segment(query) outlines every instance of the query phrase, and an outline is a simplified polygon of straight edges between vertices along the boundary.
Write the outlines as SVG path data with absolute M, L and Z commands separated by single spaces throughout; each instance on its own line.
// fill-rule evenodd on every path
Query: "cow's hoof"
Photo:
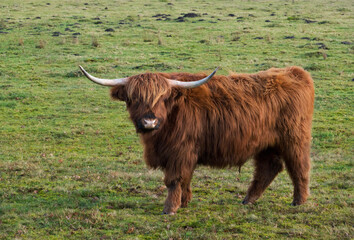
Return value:
M 247 195 L 242 202 L 243 205 L 251 204 L 255 204 L 256 200 L 255 198 L 249 198 Z
M 306 202 L 306 198 L 305 200 L 303 199 L 296 199 L 295 201 L 295 198 L 291 204 L 291 206 L 298 206 L 303 204 Z
M 303 204 L 303 203 L 295 201 L 294 200 L 291 204 L 291 206 L 298 206 Z
M 242 202 L 243 205 L 250 204 L 254 203 L 253 199 L 248 196 L 250 195 L 246 195 Z
M 175 215 L 177 213 L 173 212 L 167 213 L 168 212 L 163 212 L 162 215 Z

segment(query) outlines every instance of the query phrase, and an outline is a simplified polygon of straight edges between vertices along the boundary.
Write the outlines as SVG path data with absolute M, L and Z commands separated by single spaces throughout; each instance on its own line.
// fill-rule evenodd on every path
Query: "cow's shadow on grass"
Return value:
M 167 194 L 167 191 L 157 196 L 148 194 L 146 192 L 132 193 L 128 191 L 118 192 L 109 192 L 105 189 L 96 190 L 82 189 L 80 190 L 66 191 L 45 190 L 13 195 L 5 200 L 1 205 L 0 216 L 5 217 L 10 212 L 19 215 L 40 215 L 44 213 L 47 216 L 53 214 L 58 217 L 66 218 L 66 217 L 76 213 L 85 214 L 89 215 L 91 212 L 98 211 L 105 215 L 114 212 L 118 214 L 123 213 L 130 213 L 136 215 L 161 215 L 163 210 L 165 198 Z M 210 209 L 222 207 L 225 205 L 237 205 L 241 206 L 240 200 L 235 198 L 234 194 L 230 193 L 224 193 L 222 199 L 214 199 L 214 196 L 196 191 L 193 198 L 188 207 L 184 209 L 191 210 L 199 208 L 207 205 Z M 182 207 L 178 212 L 185 212 Z
M 98 192 L 88 190 L 85 192 L 76 190 L 71 192 L 57 191 L 42 191 L 18 194 L 13 194 L 6 196 L 0 204 L 0 215 L 2 219 L 6 219 L 10 215 L 14 214 L 19 216 L 24 215 L 32 215 L 37 216 L 45 214 L 44 218 L 51 215 L 64 218 L 74 213 L 87 214 L 97 211 L 105 215 L 114 212 L 118 214 L 121 212 L 128 212 L 146 215 L 159 215 L 162 213 L 163 207 L 164 196 L 158 197 L 144 196 L 141 194 L 133 194 Z

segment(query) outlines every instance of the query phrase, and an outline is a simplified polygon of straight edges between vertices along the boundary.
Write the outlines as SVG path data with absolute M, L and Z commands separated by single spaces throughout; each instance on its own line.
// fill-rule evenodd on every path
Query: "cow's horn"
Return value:
M 218 67 L 207 77 L 197 81 L 187 82 L 180 81 L 176 80 L 168 79 L 170 85 L 173 86 L 178 86 L 184 88 L 194 88 L 199 86 L 209 81 L 214 75 L 218 69 L 220 67 Z
M 127 83 L 128 79 L 129 78 L 111 79 L 103 79 L 97 78 L 93 76 L 86 72 L 82 66 L 79 66 L 80 69 L 87 78 L 96 83 L 105 86 L 112 86 L 123 85 Z

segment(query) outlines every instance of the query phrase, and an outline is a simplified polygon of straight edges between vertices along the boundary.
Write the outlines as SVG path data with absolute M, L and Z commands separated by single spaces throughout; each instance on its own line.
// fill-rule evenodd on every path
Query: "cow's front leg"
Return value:
M 182 177 L 181 181 L 182 193 L 182 198 L 181 207 L 187 207 L 192 198 L 192 192 L 190 184 L 191 184 L 192 176 L 195 168 L 195 164 L 189 171 L 185 171 L 185 172 Z
M 191 191 L 190 184 L 194 170 L 196 166 L 197 160 L 197 155 L 195 152 L 194 144 L 189 143 L 185 145 L 191 148 L 189 149 L 185 148 L 182 152 L 186 155 L 180 156 L 176 155 L 178 160 L 170 159 L 168 164 L 164 171 L 165 175 L 164 182 L 168 189 L 168 195 L 165 204 L 163 214 L 175 214 L 180 207 L 186 207 L 192 196 Z
M 191 201 L 192 197 L 192 193 L 190 185 L 190 181 L 188 184 L 183 184 L 182 187 L 182 198 L 181 207 L 185 208 L 186 207 L 187 207 L 189 202 Z
M 172 181 L 167 178 L 167 176 L 165 176 L 165 183 L 168 189 L 168 194 L 167 198 L 165 202 L 163 213 L 166 214 L 170 214 L 172 215 L 176 213 L 178 208 L 181 206 L 181 202 L 182 192 L 181 184 L 179 179 L 172 180 Z

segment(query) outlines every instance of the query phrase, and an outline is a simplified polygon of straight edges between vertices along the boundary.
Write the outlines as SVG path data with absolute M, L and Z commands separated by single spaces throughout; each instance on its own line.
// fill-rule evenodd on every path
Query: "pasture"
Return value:
M 0 6 L 0 239 L 354 239 L 353 164 L 353 129 L 354 37 L 353 0 L 329 1 L 278 0 L 266 1 L 207 1 L 163 0 L 145 1 L 131 0 L 103 1 L 83 0 L 75 1 L 61 0 L 1 0 Z M 282 172 L 254 205 L 241 205 L 251 180 L 253 169 L 251 160 L 240 169 L 213 169 L 206 167 L 197 167 L 192 181 L 193 199 L 187 208 L 181 208 L 175 216 L 161 215 L 166 194 L 162 172 L 147 169 L 142 158 L 143 149 L 123 102 L 112 101 L 109 96 L 109 89 L 92 83 L 80 73 L 78 65 L 82 65 L 89 72 L 98 77 L 109 78 L 123 77 L 148 71 L 171 72 L 210 72 L 217 66 L 221 67 L 217 74 L 227 74 L 231 72 L 257 72 L 272 67 L 301 66 L 311 73 L 315 84 L 315 108 L 313 124 L 311 192 L 308 202 L 302 206 L 292 207 L 292 183 L 286 171 Z

